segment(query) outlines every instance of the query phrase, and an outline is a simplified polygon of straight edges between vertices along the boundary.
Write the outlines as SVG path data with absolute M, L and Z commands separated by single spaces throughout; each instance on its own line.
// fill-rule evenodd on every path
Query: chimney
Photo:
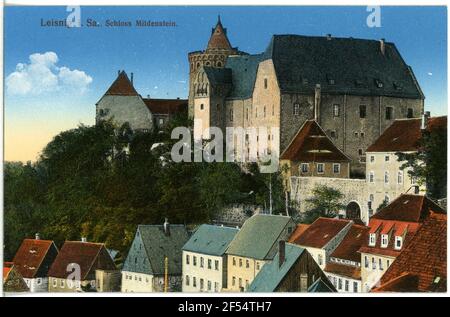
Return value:
M 165 221 L 163 225 L 164 233 L 167 236 L 171 235 L 170 234 L 170 225 L 168 221 L 168 218 L 165 218 Z
M 130 76 L 131 74 L 131 83 L 133 86 L 133 72 L 131 72 Z
M 385 40 L 383 37 L 380 41 L 380 50 L 383 55 L 385 55 Z
M 81 237 L 81 242 L 87 242 L 87 238 L 85 237 Z
M 279 269 L 282 266 L 285 261 L 285 242 L 284 240 L 280 240 L 279 243 Z
M 327 40 L 331 40 L 331 34 L 327 34 L 326 36 Z
M 148 94 L 147 97 L 147 99 L 150 99 L 150 94 Z
M 319 120 L 319 112 L 321 97 L 321 88 L 320 84 L 316 84 L 315 89 L 314 109 L 314 119 L 317 123 Z
M 35 235 L 35 240 L 40 240 L 40 235 L 41 234 L 37 233 Z
M 421 130 L 426 130 L 427 128 L 428 118 L 430 117 L 430 113 L 431 112 L 427 111 L 422 114 L 421 125 Z

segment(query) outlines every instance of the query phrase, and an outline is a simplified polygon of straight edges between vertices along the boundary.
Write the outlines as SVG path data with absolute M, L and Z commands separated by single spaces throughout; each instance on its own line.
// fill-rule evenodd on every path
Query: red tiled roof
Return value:
M 207 49 L 232 49 L 232 47 L 228 39 L 226 34 L 226 30 L 222 25 L 220 19 L 219 20 L 216 26 L 212 31 L 212 33 L 208 43 Z
M 187 99 L 154 99 L 144 98 L 143 100 L 146 105 L 150 111 L 154 114 L 170 114 L 182 112 L 187 111 L 188 103 Z
M 16 268 L 24 278 L 34 278 L 40 267 L 51 246 L 53 245 L 53 241 L 47 240 L 24 239 L 21 245 L 16 253 L 14 257 L 13 262 Z
M 312 120 L 307 120 L 302 126 L 294 137 L 290 144 L 286 148 L 281 155 L 281 159 L 296 161 L 311 162 L 327 162 L 350 161 L 350 159 L 340 150 L 333 143 L 316 121 Z
M 309 226 L 308 224 L 298 224 L 296 227 L 296 228 L 289 238 L 288 241 L 289 243 L 293 243 Z
M 347 277 L 358 280 L 361 279 L 361 267 L 352 266 L 333 262 L 328 262 L 324 270 L 326 272 L 335 274 Z
M 299 237 L 295 239 L 292 243 L 302 246 L 308 247 L 321 248 L 323 247 L 339 233 L 347 225 L 351 222 L 350 220 L 326 218 L 320 217 L 309 226 Z
M 426 292 L 433 291 L 446 292 L 447 256 L 447 215 L 438 213 L 431 213 L 406 248 L 400 254 L 382 277 L 380 286 L 373 291 L 405 291 L 414 292 L 421 291 Z
M 58 255 L 50 268 L 48 275 L 49 277 L 66 278 L 71 271 L 67 272 L 68 265 L 74 263 L 80 265 L 81 279 L 85 279 L 90 272 L 102 250 L 107 253 L 103 243 L 95 243 L 75 241 L 66 241 L 62 247 Z M 107 262 L 107 268 L 114 269 Z
M 422 135 L 420 127 L 421 127 L 421 118 L 415 118 L 413 119 L 407 119 L 395 120 L 381 135 L 367 150 L 366 152 L 386 152 L 409 151 L 418 151 L 419 141 Z M 440 117 L 433 117 L 428 119 L 427 131 L 431 131 L 435 129 L 447 129 L 447 116 Z
M 353 224 L 349 231 L 339 245 L 335 250 L 330 256 L 336 258 L 347 260 L 360 263 L 361 259 L 361 256 L 358 252 L 361 246 L 365 244 L 367 240 L 368 236 L 369 227 L 360 225 Z
M 109 88 L 105 94 L 106 95 L 114 95 L 133 96 L 137 96 L 138 94 L 133 85 L 129 79 L 125 71 L 121 71 L 116 79 Z
M 394 220 L 398 221 L 411 222 L 419 222 L 424 219 L 428 215 L 431 210 L 435 212 L 446 213 L 442 208 L 425 196 L 419 195 L 406 194 L 402 194 L 388 205 L 375 214 L 371 219 Z

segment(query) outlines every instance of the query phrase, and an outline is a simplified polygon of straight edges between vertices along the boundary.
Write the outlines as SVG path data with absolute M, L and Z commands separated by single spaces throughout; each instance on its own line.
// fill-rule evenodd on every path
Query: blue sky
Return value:
M 232 45 L 250 53 L 258 53 L 264 50 L 273 34 L 283 34 L 324 35 L 330 32 L 333 36 L 378 39 L 382 38 L 395 43 L 406 62 L 411 65 L 426 97 L 425 106 L 434 115 L 447 114 L 447 7 L 381 7 L 381 27 L 369 28 L 366 23 L 367 14 L 366 7 L 216 7 L 81 7 L 81 18 L 84 28 L 40 27 L 41 19 L 66 19 L 66 7 L 5 7 L 5 22 L 4 62 L 6 79 L 12 74 L 16 81 L 7 82 L 5 98 L 5 156 L 7 160 L 34 160 L 41 149 L 59 131 L 76 127 L 79 123 L 94 124 L 95 104 L 116 77 L 118 68 L 134 73 L 135 86 L 140 94 L 160 98 L 187 97 L 188 66 L 187 57 L 188 52 L 205 48 L 212 28 L 220 14 Z M 89 17 L 104 25 L 106 19 L 132 21 L 139 19 L 159 21 L 175 21 L 178 26 L 163 28 L 110 28 L 106 27 L 90 28 L 84 26 Z M 23 76 L 33 76 L 24 87 Z M 41 80 L 39 76 L 47 76 L 45 80 Z

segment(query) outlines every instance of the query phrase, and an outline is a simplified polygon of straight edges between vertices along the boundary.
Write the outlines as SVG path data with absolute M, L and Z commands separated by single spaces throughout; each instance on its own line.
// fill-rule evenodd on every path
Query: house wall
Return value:
M 345 293 L 357 293 L 362 292 L 361 284 L 361 280 L 355 279 L 350 278 L 346 276 L 333 273 L 329 272 L 325 272 L 328 278 L 332 283 L 338 292 Z
M 372 206 L 373 214 L 376 213 L 378 207 L 382 204 L 387 196 L 391 202 L 401 194 L 409 191 L 409 193 L 414 193 L 414 189 L 410 187 L 417 185 L 417 183 L 407 173 L 411 170 L 410 168 L 403 170 L 399 169 L 404 162 L 402 161 L 398 161 L 397 155 L 393 152 L 368 152 L 366 155 L 366 164 L 367 196 L 368 202 L 373 194 Z M 426 189 L 424 184 L 420 188 L 420 194 L 424 194 Z M 386 183 L 384 177 L 386 171 L 388 174 L 388 183 Z M 402 176 L 402 181 L 399 183 L 399 172 Z M 373 182 L 370 177 L 371 173 L 373 173 Z M 387 157 L 389 161 L 385 161 Z
M 100 292 L 116 292 L 120 291 L 121 287 L 121 272 L 118 270 L 96 270 L 95 275 L 96 273 L 96 279 L 97 291 Z
M 121 288 L 121 292 L 133 292 L 137 293 L 142 292 L 154 292 L 153 283 L 153 275 L 132 272 L 126 271 L 122 271 Z
M 224 270 L 224 265 L 226 261 L 225 256 L 215 256 L 187 251 L 183 251 L 182 263 L 183 273 L 183 281 L 182 292 L 219 292 L 221 291 L 226 280 L 226 273 Z M 211 264 L 211 268 L 208 267 L 208 260 Z M 200 265 L 203 258 L 203 267 Z M 203 288 L 202 285 L 201 280 L 203 280 Z M 187 259 L 189 256 L 189 263 Z M 216 266 L 216 260 L 217 262 L 217 269 Z M 195 279 L 195 286 L 194 283 L 194 277 Z M 194 262 L 194 256 L 196 260 Z
M 381 278 L 384 274 L 389 266 L 395 261 L 395 257 L 382 256 L 378 255 L 365 253 L 361 253 L 361 274 L 362 292 L 369 292 L 374 286 L 378 284 Z
M 305 162 L 297 161 L 281 160 L 281 167 L 286 163 L 288 170 L 288 177 L 293 176 L 310 177 L 314 176 L 319 177 L 346 178 L 350 178 L 350 163 L 346 162 Z M 322 163 L 324 167 L 324 171 L 321 173 L 318 172 L 318 164 Z M 308 172 L 303 172 L 301 168 L 302 164 L 307 164 L 308 168 Z M 335 164 L 339 164 L 339 173 L 335 173 L 333 168 Z
M 149 130 L 153 128 L 153 120 L 152 115 L 140 96 L 130 96 L 108 95 L 104 95 L 96 106 L 96 120 L 97 124 L 101 120 L 105 120 L 113 118 L 113 120 L 119 127 L 126 122 L 128 122 L 133 130 L 140 130 L 138 129 Z M 108 113 L 101 116 L 101 111 L 105 111 Z
M 70 280 L 63 278 L 49 277 L 48 290 L 50 292 L 82 292 L 84 287 L 90 287 L 94 291 L 96 291 L 96 280 L 94 279 L 83 280 L 78 282 Z
M 28 287 L 30 292 L 47 292 L 48 290 L 48 277 L 39 277 L 35 278 L 24 278 L 24 280 Z
M 226 291 L 235 292 L 245 291 L 259 272 L 264 264 L 268 262 L 263 260 L 258 260 L 250 258 L 231 255 L 227 255 L 227 265 L 228 269 L 227 278 L 227 287 Z

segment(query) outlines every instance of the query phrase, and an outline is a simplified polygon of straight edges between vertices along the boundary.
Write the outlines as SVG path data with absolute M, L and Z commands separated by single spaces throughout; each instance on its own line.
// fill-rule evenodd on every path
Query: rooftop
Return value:
M 337 258 L 359 263 L 361 261 L 361 257 L 358 251 L 362 245 L 367 242 L 369 227 L 353 224 L 349 231 L 339 245 L 335 250 L 330 256 L 331 257 Z
M 204 224 L 200 226 L 182 248 L 185 251 L 187 251 L 205 254 L 217 256 L 222 256 L 225 252 L 228 246 L 235 236 L 239 230 L 236 228 Z
M 167 115 L 180 112 L 187 111 L 187 107 L 188 101 L 185 99 L 161 99 L 147 98 L 143 98 L 144 102 L 150 111 L 154 114 L 163 114 Z
M 138 96 L 138 94 L 129 78 L 124 70 L 120 71 L 119 70 L 118 76 L 116 79 L 108 89 L 105 94 L 106 95 L 112 95 L 133 96 Z
M 16 268 L 21 274 L 25 278 L 34 278 L 40 269 L 47 254 L 51 247 L 53 247 L 57 254 L 57 249 L 53 242 L 49 240 L 31 239 L 24 239 L 21 245 L 16 253 L 14 257 L 13 262 Z M 47 275 L 47 272 L 42 272 L 46 275 Z

